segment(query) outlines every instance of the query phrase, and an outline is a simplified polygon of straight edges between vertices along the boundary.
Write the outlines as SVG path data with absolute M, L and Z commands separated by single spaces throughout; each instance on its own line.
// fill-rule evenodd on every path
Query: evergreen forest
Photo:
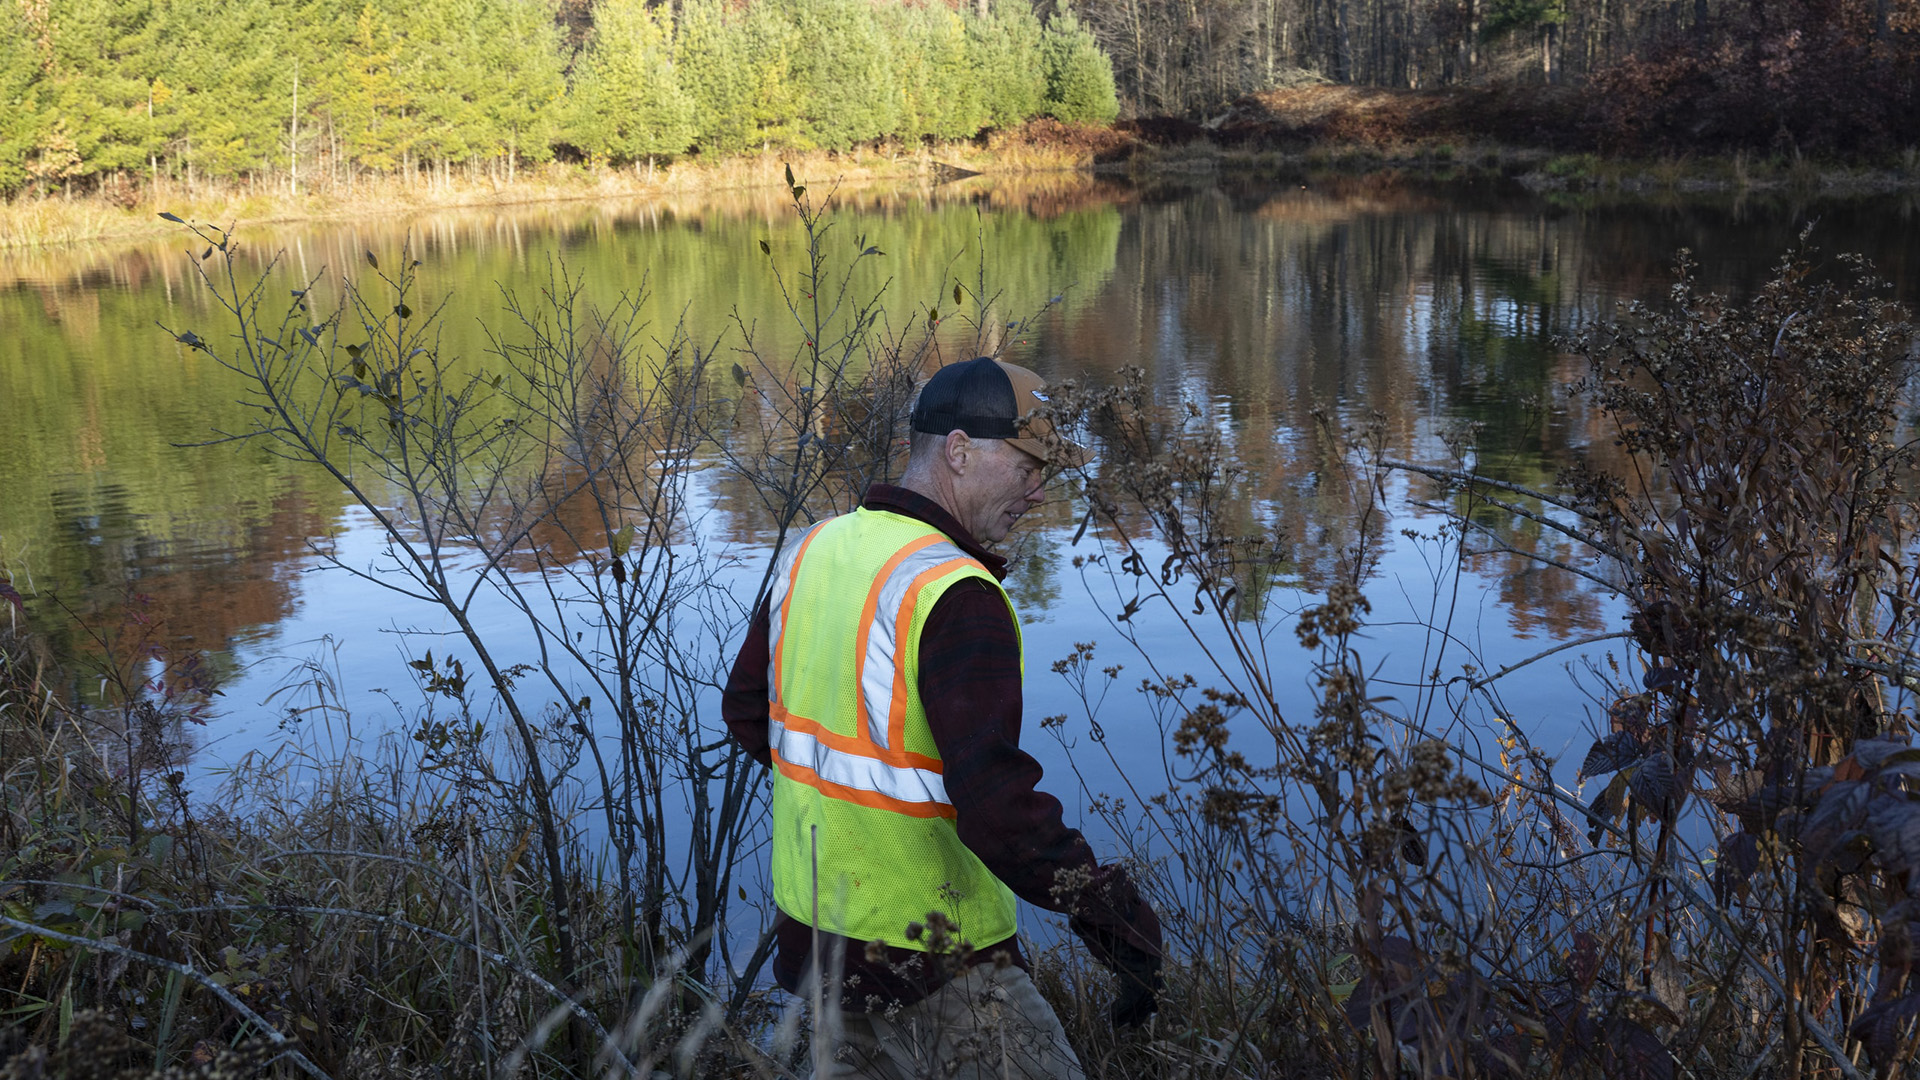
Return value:
M 962 7 L 855 0 L 688 0 L 664 6 L 640 0 L 600 0 L 590 6 L 551 0 L 364 0 L 0 0 L 0 196 L 97 193 L 135 198 L 147 181 L 273 183 L 290 192 L 317 175 L 350 186 L 358 176 L 464 169 L 512 180 L 518 168 L 555 159 L 644 168 L 684 155 L 714 156 L 763 149 L 840 149 L 879 139 L 967 138 L 1043 115 L 1070 122 L 1110 123 L 1118 112 L 1111 66 L 1090 34 L 1064 6 L 1043 21 L 1026 0 L 986 0 Z
M 1521 141 L 1620 152 L 1899 155 L 1920 138 L 1920 0 L 1079 0 L 488 0 L 408 5 L 396 0 L 0 0 L 0 198 L 95 195 L 132 207 L 168 186 L 189 196 L 227 184 L 297 196 L 316 183 L 352 194 L 361 178 L 458 174 L 511 184 L 522 167 L 558 160 L 598 168 L 652 169 L 674 159 L 965 139 L 1040 117 L 1105 126 L 1119 117 L 1181 117 L 1218 126 L 1249 95 L 1326 83 L 1426 92 L 1469 86 L 1518 89 L 1506 103 L 1482 104 L 1461 130 L 1485 138 L 1509 127 L 1487 111 L 1516 110 L 1535 119 Z

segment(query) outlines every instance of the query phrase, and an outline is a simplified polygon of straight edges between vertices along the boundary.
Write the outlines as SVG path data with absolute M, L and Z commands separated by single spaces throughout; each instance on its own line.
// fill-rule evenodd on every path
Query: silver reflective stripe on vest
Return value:
M 769 624 L 768 629 L 768 641 L 770 646 L 768 675 L 769 701 L 780 701 L 780 689 L 776 675 L 783 622 L 783 608 L 791 587 L 793 565 L 807 538 L 833 518 L 816 523 L 803 531 L 790 537 L 778 556 L 772 573 L 768 601 Z
M 916 552 L 901 562 L 880 589 L 873 622 L 868 632 L 860 689 L 867 716 L 868 731 L 875 745 L 889 749 L 902 749 L 889 746 L 889 728 L 896 681 L 904 665 L 898 663 L 896 634 L 902 607 L 915 601 L 908 590 L 919 575 L 947 563 L 973 564 L 952 542 L 941 541 Z
M 892 766 L 876 759 L 840 752 L 821 744 L 810 735 L 788 729 L 776 719 L 769 722 L 771 742 L 782 760 L 812 770 L 823 780 L 849 788 L 876 793 L 903 802 L 950 805 L 941 774 L 929 770 Z

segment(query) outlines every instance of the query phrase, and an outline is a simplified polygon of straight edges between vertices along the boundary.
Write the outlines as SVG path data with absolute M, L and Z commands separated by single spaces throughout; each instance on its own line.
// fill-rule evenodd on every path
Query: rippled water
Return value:
M 1520 482 L 1542 483 L 1593 438 L 1592 421 L 1563 390 L 1581 372 L 1552 336 L 1666 289 L 1677 250 L 1691 249 L 1708 286 L 1750 290 L 1808 220 L 1823 250 L 1867 252 L 1904 299 L 1920 295 L 1920 227 L 1910 200 L 1554 202 L 1506 185 L 1317 179 L 1140 187 L 1071 178 L 1024 186 L 974 180 L 929 191 L 849 192 L 830 236 L 851 251 L 856 237 L 888 254 L 863 266 L 855 286 L 884 292 L 895 324 L 942 302 L 953 275 L 988 278 L 992 326 L 1045 309 L 1005 354 L 1054 378 L 1108 383 L 1138 365 L 1161 400 L 1190 402 L 1228 434 L 1272 513 L 1297 543 L 1282 611 L 1298 605 L 1323 581 L 1343 537 L 1316 494 L 1330 467 L 1312 434 L 1316 408 L 1349 422 L 1377 416 L 1396 455 L 1436 459 L 1442 431 L 1476 420 L 1481 468 Z M 439 629 L 434 614 L 339 572 L 320 572 L 308 538 L 332 535 L 350 557 L 376 557 L 377 537 L 335 484 L 252 446 L 187 447 L 245 422 L 232 377 L 160 329 L 196 328 L 217 342 L 218 320 L 192 272 L 198 252 L 170 242 L 0 256 L 0 566 L 32 600 L 32 617 L 70 653 L 98 652 L 79 627 L 122 627 L 131 611 L 158 620 L 165 640 L 205 650 L 225 686 L 220 715 L 199 734 L 201 762 L 216 764 L 280 742 L 287 686 L 315 656 L 336 672 L 364 731 L 390 724 L 412 690 L 403 661 L 441 641 L 400 632 Z M 420 258 L 422 296 L 444 299 L 444 347 L 477 355 L 504 320 L 502 290 L 531 294 L 561 265 L 601 304 L 644 287 L 656 328 L 684 321 L 695 340 L 736 346 L 742 321 L 777 355 L 796 340 L 759 241 L 790 265 L 802 242 L 793 214 L 768 195 L 694 205 L 573 205 L 241 231 L 243 271 L 269 273 L 273 290 L 316 282 L 316 307 L 338 296 L 337 273 L 363 274 L 366 255 Z M 1371 593 L 1376 611 L 1366 644 L 1387 685 L 1433 667 L 1435 640 L 1419 624 L 1449 619 L 1458 643 L 1444 661 L 1493 667 L 1618 624 L 1607 596 L 1515 560 L 1486 559 L 1436 594 L 1433 544 L 1395 535 Z M 1014 592 L 1029 626 L 1031 717 L 1069 711 L 1066 740 L 1089 737 L 1069 691 L 1045 666 L 1078 641 L 1101 641 L 1101 658 L 1142 672 L 1148 660 L 1122 648 L 1102 583 L 1071 569 L 1077 511 L 1065 490 L 1021 527 Z M 1508 679 L 1504 706 L 1552 753 L 1586 724 L 1585 705 L 1565 665 L 1572 651 Z M 707 541 L 737 559 L 748 591 L 764 559 L 765 523 L 717 465 L 697 480 Z M 1134 623 L 1159 671 L 1195 670 L 1205 659 L 1164 618 Z M 1432 530 L 1439 522 L 1398 493 L 1394 529 Z M 1119 756 L 1158 762 L 1158 740 L 1134 726 Z M 493 632 L 511 644 L 522 633 L 506 610 L 485 611 Z M 1028 739 L 1056 771 L 1068 757 L 1036 734 Z M 1303 653 L 1300 679 L 1285 691 L 1300 713 L 1308 709 Z M 1293 645 L 1282 618 L 1269 646 L 1282 661 Z

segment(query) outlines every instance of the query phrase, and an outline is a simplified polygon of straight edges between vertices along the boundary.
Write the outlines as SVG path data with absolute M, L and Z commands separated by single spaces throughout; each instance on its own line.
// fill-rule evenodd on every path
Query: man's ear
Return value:
M 950 470 L 959 475 L 965 475 L 979 449 L 978 444 L 960 429 L 954 429 L 947 434 L 943 448 L 945 460 Z

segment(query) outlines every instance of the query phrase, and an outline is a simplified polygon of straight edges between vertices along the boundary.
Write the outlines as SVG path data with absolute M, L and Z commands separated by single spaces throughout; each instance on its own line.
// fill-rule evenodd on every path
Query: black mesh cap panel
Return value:
M 1017 435 L 1018 412 L 1012 383 L 1006 373 L 993 359 L 985 356 L 940 368 L 921 389 L 911 417 L 913 431 L 943 435 L 957 428 L 973 438 L 1010 439 Z

